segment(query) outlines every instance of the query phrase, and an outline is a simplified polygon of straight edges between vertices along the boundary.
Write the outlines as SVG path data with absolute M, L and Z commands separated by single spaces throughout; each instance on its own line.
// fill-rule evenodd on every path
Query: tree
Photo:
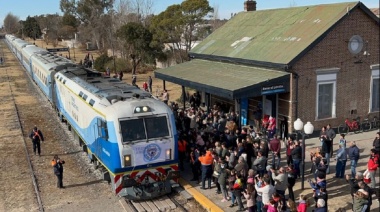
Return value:
M 25 35 L 31 38 L 35 39 L 40 37 L 42 33 L 39 25 L 36 19 L 33 17 L 28 16 L 26 20 L 26 21 L 23 22 L 23 31 Z
M 183 62 L 188 59 L 188 53 L 191 49 L 193 45 L 193 42 L 199 38 L 203 38 L 205 34 L 209 34 L 210 29 L 204 26 L 206 16 L 213 12 L 213 8 L 209 6 L 208 0 L 184 0 L 181 5 L 174 5 L 170 6 L 163 12 L 152 18 L 152 20 L 150 28 L 154 35 L 154 41 L 158 43 L 169 43 L 171 52 L 166 54 L 170 58 L 172 55 L 177 63 Z
M 66 13 L 65 13 L 62 18 L 62 25 L 65 26 L 70 26 L 75 29 L 79 26 L 79 22 L 74 15 Z
M 211 12 L 213 12 L 213 8 L 211 7 L 210 6 L 208 0 L 186 0 L 181 3 L 181 7 L 184 15 L 185 28 L 184 37 L 186 49 L 187 52 L 191 50 L 193 43 L 197 38 L 196 37 L 196 25 L 200 26 L 201 25 L 205 22 L 204 18 Z
M 181 5 L 170 5 L 166 10 L 162 12 L 158 15 L 153 17 L 151 23 L 150 28 L 154 36 L 153 37 L 156 46 L 157 45 L 167 43 L 171 44 L 170 49 L 171 53 L 167 55 L 173 55 L 177 63 L 180 63 L 187 59 L 187 54 L 181 54 L 181 50 L 183 49 L 183 43 L 181 39 L 183 32 L 184 34 L 185 21 L 184 16 L 182 10 Z
M 15 33 L 19 30 L 20 27 L 19 22 L 19 17 L 16 16 L 11 13 L 8 13 L 5 18 L 3 22 L 3 26 L 5 31 L 10 34 Z
M 60 32 L 59 32 L 62 27 L 62 17 L 58 14 L 44 14 L 46 15 L 34 16 L 34 17 L 37 21 L 41 29 L 45 34 L 44 33 L 43 39 L 47 45 L 50 41 L 55 47 L 58 43 L 58 41 Z
M 152 46 L 153 37 L 152 33 L 140 23 L 130 22 L 123 26 L 117 30 L 117 36 L 124 41 L 124 46 L 128 53 L 129 58 L 132 66 L 132 74 L 136 74 L 137 68 L 140 62 L 149 63 L 154 63 L 156 57 L 158 57 L 162 52 L 161 46 Z
M 81 38 L 86 40 L 81 41 L 93 41 L 99 49 L 104 48 L 104 43 L 107 37 L 107 34 L 104 29 L 108 26 L 104 19 L 107 17 L 105 12 L 113 8 L 114 0 L 76 0 L 78 1 L 70 0 L 60 0 L 60 7 L 61 11 L 65 14 L 69 14 L 75 16 L 82 24 L 79 29 L 81 32 Z

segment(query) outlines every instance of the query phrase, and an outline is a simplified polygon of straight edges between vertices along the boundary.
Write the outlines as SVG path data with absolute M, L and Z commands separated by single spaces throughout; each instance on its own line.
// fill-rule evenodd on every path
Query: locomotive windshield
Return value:
M 169 136 L 169 131 L 166 116 L 162 116 L 158 117 L 153 117 L 137 119 L 133 119 L 120 121 L 120 125 L 122 134 L 122 138 L 123 142 L 129 142 L 141 140 L 151 139 L 165 137 Z

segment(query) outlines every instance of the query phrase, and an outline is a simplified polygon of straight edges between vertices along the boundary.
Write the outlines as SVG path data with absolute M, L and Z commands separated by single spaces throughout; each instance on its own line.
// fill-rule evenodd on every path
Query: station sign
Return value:
M 46 48 L 47 51 L 52 52 L 56 52 L 69 51 L 69 48 Z
M 285 86 L 282 84 L 276 84 L 278 85 L 264 86 L 262 87 L 261 92 L 262 95 L 267 95 L 272 94 L 281 93 L 285 92 Z

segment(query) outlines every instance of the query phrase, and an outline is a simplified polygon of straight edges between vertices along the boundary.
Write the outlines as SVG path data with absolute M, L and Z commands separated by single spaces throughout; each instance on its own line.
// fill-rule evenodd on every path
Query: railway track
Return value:
M 39 190 L 35 171 L 32 164 L 30 156 L 24 136 L 22 136 L 23 140 L 24 147 L 26 159 L 28 164 L 30 174 L 32 179 L 32 183 L 34 188 L 34 191 L 38 206 L 38 210 L 42 212 L 44 211 L 44 208 L 42 203 L 41 196 Z M 23 126 L 21 121 L 18 107 L 14 97 L 14 94 L 10 77 L 8 73 L 8 69 L 5 69 L 5 74 L 4 78 L 8 81 L 7 82 L 9 89 L 8 103 L 10 101 L 14 108 L 16 119 L 17 120 L 13 119 L 13 123 L 17 125 L 18 129 L 20 130 L 20 134 L 22 135 L 24 130 L 23 131 Z M 2 47 L 4 47 L 4 43 L 2 43 Z
M 124 199 L 125 203 L 124 209 L 129 212 L 151 212 L 176 211 L 188 212 L 188 210 L 184 207 L 184 203 L 180 203 L 175 197 L 175 193 L 173 193 L 162 197 L 151 200 L 145 201 L 133 201 L 126 199 Z

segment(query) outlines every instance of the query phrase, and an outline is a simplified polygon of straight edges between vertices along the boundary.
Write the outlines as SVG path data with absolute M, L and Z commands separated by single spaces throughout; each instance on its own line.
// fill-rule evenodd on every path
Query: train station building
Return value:
M 334 127 L 344 123 L 344 118 L 368 117 L 378 116 L 380 110 L 379 63 L 379 18 L 361 2 L 354 2 L 263 10 L 256 10 L 256 1 L 245 1 L 245 11 L 238 13 L 189 52 L 191 61 L 155 71 L 156 78 L 171 82 L 194 89 L 202 93 L 203 102 L 210 106 L 217 102 L 230 105 L 240 112 L 242 125 L 251 124 L 254 118 L 253 112 L 257 106 L 262 107 L 263 115 L 273 116 L 278 120 L 287 120 L 291 132 L 293 123 L 297 118 L 312 122 L 317 130 L 329 123 Z

